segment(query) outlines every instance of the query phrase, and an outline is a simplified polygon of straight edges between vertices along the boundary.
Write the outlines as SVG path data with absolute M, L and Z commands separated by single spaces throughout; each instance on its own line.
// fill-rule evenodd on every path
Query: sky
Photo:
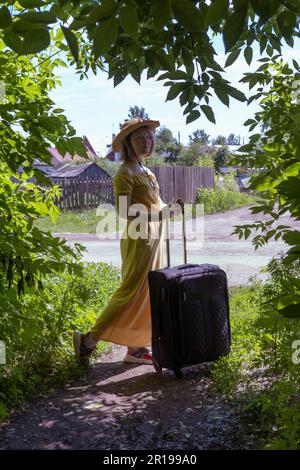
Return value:
M 209 104 L 214 109 L 216 124 L 211 123 L 202 113 L 200 119 L 186 125 L 186 115 L 182 115 L 185 108 L 180 106 L 179 97 L 172 101 L 165 101 L 169 88 L 163 86 L 164 80 L 156 81 L 155 78 L 146 79 L 146 71 L 142 75 L 140 85 L 129 76 L 120 84 L 114 88 L 112 79 L 107 80 L 107 73 L 99 71 L 97 77 L 91 72 L 88 79 L 79 80 L 79 75 L 75 75 L 75 68 L 56 68 L 55 72 L 62 82 L 62 86 L 52 91 L 50 95 L 56 106 L 65 110 L 65 114 L 75 128 L 79 136 L 86 135 L 94 148 L 102 158 L 107 153 L 107 145 L 111 145 L 112 133 L 117 133 L 119 129 L 119 123 L 124 121 L 128 116 L 129 108 L 134 105 L 144 107 L 150 118 L 160 121 L 161 126 L 165 126 L 171 130 L 176 140 L 180 131 L 180 142 L 186 146 L 189 141 L 189 137 L 196 129 L 204 129 L 211 139 L 220 134 L 227 136 L 231 133 L 241 136 L 241 144 L 248 142 L 248 127 L 243 126 L 244 122 L 255 114 L 259 109 L 258 103 L 252 102 L 249 106 L 230 97 L 230 107 L 225 106 L 216 96 L 211 96 Z M 249 90 L 247 84 L 239 83 L 244 73 L 256 70 L 260 64 L 258 47 L 256 47 L 251 65 L 246 64 L 242 50 L 239 57 L 231 66 L 226 68 L 223 76 L 234 86 L 243 92 L 248 97 L 254 94 L 254 89 Z M 283 57 L 291 66 L 293 58 L 300 64 L 300 40 L 297 40 L 293 49 L 286 45 L 283 49 Z M 223 67 L 227 58 L 222 40 L 219 36 L 214 41 L 213 45 L 218 54 L 216 61 Z

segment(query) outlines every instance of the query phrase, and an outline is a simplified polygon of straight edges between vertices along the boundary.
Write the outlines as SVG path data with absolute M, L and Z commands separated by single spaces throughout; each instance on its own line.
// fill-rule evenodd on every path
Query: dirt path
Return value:
M 160 375 L 156 374 L 151 366 L 139 366 L 124 364 L 122 360 L 126 348 L 115 345 L 113 352 L 97 360 L 84 378 L 58 391 L 30 402 L 25 412 L 16 412 L 2 431 L 0 437 L 0 450 L 9 449 L 92 449 L 111 450 L 162 449 L 166 450 L 237 449 L 259 449 L 259 429 L 249 423 L 248 417 L 242 414 L 238 405 L 229 404 L 224 397 L 213 392 L 209 364 L 204 364 L 184 369 L 184 377 L 180 380 L 175 378 L 172 372 L 166 370 Z

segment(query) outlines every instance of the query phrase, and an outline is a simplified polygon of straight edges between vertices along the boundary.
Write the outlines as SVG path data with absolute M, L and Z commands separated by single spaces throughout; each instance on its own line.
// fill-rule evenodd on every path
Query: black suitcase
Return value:
M 208 264 L 187 264 L 185 225 L 184 212 L 182 212 L 183 218 L 183 230 L 184 264 L 176 267 L 170 267 L 169 224 L 169 220 L 166 221 L 167 231 L 166 238 L 168 267 L 148 272 L 148 280 L 150 296 L 152 332 L 152 350 L 153 364 L 157 372 L 161 372 L 163 368 L 172 369 L 177 377 L 181 377 L 181 368 L 188 366 L 213 361 L 223 355 L 227 355 L 230 351 L 231 335 L 230 329 L 228 285 L 226 273 L 216 265 Z

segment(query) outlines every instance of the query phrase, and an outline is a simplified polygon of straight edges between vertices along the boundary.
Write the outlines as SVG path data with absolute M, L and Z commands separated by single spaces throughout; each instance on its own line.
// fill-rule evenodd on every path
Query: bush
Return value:
M 229 174 L 224 176 L 222 183 L 222 187 L 217 177 L 216 182 L 216 188 L 199 188 L 197 192 L 196 203 L 204 204 L 204 214 L 210 214 L 220 212 L 231 209 L 234 209 L 246 205 L 252 204 L 255 200 L 251 194 L 243 193 L 239 192 L 234 176 Z
M 37 388 L 48 387 L 49 380 L 57 383 L 64 383 L 71 375 L 81 373 L 73 357 L 72 338 L 73 329 L 87 331 L 104 308 L 120 282 L 120 273 L 118 269 L 103 263 L 90 263 L 84 266 L 82 277 L 65 272 L 59 275 L 47 276 L 43 284 L 45 289 L 39 294 L 28 289 L 22 300 L 22 310 L 11 312 L 9 316 L 0 318 L 1 339 L 5 342 L 7 361 L 5 366 L 0 366 L 0 418 L 6 415 L 5 408 L 20 404 L 27 398 L 35 393 Z M 108 348 L 106 343 L 101 342 L 98 345 L 99 354 Z
M 300 376 L 300 366 L 292 358 L 294 341 L 300 340 L 300 318 L 284 318 L 275 310 L 276 300 L 282 291 L 283 287 L 282 281 L 286 278 L 286 268 L 281 258 L 270 262 L 267 268 L 270 276 L 266 283 L 255 281 L 250 286 L 230 288 L 231 325 L 232 329 L 232 350 L 230 355 L 222 358 L 213 365 L 213 375 L 217 386 L 230 397 L 243 403 L 245 411 L 249 412 L 263 427 L 267 437 L 267 442 L 263 446 L 267 449 L 300 449 L 300 396 L 299 392 Z M 296 260 L 292 269 L 294 274 L 299 276 L 299 264 Z

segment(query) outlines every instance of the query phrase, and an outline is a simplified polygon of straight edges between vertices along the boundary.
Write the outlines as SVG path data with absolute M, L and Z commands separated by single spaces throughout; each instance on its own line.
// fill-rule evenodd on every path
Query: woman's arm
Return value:
M 148 222 L 155 221 L 159 221 L 166 220 L 169 216 L 169 208 L 174 204 L 170 203 L 172 204 L 165 204 L 165 205 L 161 210 L 157 211 L 156 210 L 154 215 L 149 210 L 147 213 L 143 213 L 145 218 L 146 216 Z M 141 212 L 142 211 L 136 211 L 136 215 L 129 215 L 129 210 L 131 206 L 131 196 L 129 195 L 125 195 L 123 196 L 127 196 L 127 213 L 125 217 L 123 212 L 120 213 L 119 208 L 119 199 L 117 196 L 116 201 L 116 210 L 118 214 L 121 218 L 124 218 L 130 221 L 140 216 Z M 183 212 L 183 208 L 184 204 L 182 200 L 183 199 L 177 199 L 176 204 L 180 205 Z

